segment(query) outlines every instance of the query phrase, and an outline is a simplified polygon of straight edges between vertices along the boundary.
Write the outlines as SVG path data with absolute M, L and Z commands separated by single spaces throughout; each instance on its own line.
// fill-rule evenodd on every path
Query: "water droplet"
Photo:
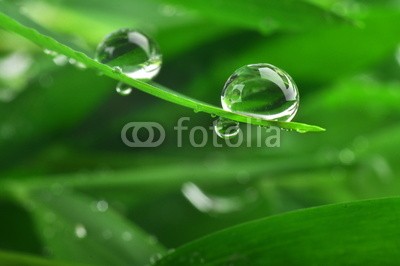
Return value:
M 159 260 L 161 260 L 163 256 L 162 255 L 161 253 L 158 253 L 154 254 L 154 255 L 150 257 L 150 264 L 152 265 L 156 264 Z
M 117 93 L 123 96 L 124 96 L 131 95 L 129 94 L 133 91 L 132 90 L 131 86 L 125 83 L 121 82 L 120 81 L 117 85 L 116 89 Z
M 70 64 L 73 65 L 79 69 L 85 69 L 88 67 L 83 63 L 82 62 L 75 60 L 77 59 L 70 58 L 69 61 Z
M 168 255 L 173 254 L 176 250 L 173 248 L 172 248 L 168 250 L 167 253 Z
M 77 224 L 75 227 L 75 234 L 78 238 L 82 238 L 81 239 L 86 237 L 87 235 L 87 231 L 83 224 Z
M 343 149 L 339 154 L 339 160 L 344 164 L 349 164 L 353 163 L 354 159 L 355 159 L 355 155 L 353 151 L 349 149 Z
M 381 179 L 385 182 L 389 182 L 392 180 L 393 176 L 393 171 L 390 165 L 386 159 L 382 156 L 381 155 L 377 155 L 373 157 L 370 163 L 371 163 L 372 168 Z
M 157 44 L 145 34 L 139 31 L 131 29 L 121 29 L 108 35 L 98 47 L 96 53 L 96 59 L 100 62 L 108 65 L 112 67 L 119 67 L 122 71 L 124 73 L 130 77 L 136 79 L 151 79 L 159 73 L 162 61 L 162 57 L 159 51 Z
M 0 101 L 6 103 L 8 103 L 15 99 L 16 95 L 15 90 L 9 87 L 5 88 L 0 87 Z
M 65 66 L 69 61 L 68 57 L 64 55 L 56 55 L 55 57 L 54 55 L 53 61 L 56 65 L 61 66 Z
M 44 49 L 43 51 L 46 55 L 55 56 L 58 54 L 58 53 L 49 49 Z
M 225 85 L 222 91 L 221 100 L 222 106 L 224 110 L 240 113 L 254 117 L 268 120 L 291 121 L 297 112 L 299 105 L 299 95 L 297 87 L 292 78 L 284 71 L 270 64 L 252 64 L 240 68 L 231 75 Z
M 168 17 L 172 17 L 176 15 L 177 13 L 177 8 L 175 6 L 169 5 L 162 5 L 160 8 L 160 13 L 163 15 Z
M 194 107 L 194 112 L 197 113 L 199 113 L 201 110 L 200 106 L 196 105 L 195 109 Z
M 218 119 L 214 121 L 214 130 L 216 134 L 220 137 L 225 139 L 229 139 L 234 137 L 237 136 L 240 131 L 239 123 L 225 118 L 218 118 Z
M 189 259 L 190 264 L 194 265 L 203 264 L 205 263 L 205 259 L 203 258 L 199 252 L 193 252 L 190 257 L 190 261 Z
M 157 237 L 150 235 L 148 238 L 149 243 L 153 245 L 159 244 L 158 243 L 158 241 Z
M 132 240 L 132 234 L 130 232 L 126 231 L 122 233 L 122 239 L 127 242 Z
M 250 180 L 250 176 L 249 172 L 245 170 L 243 170 L 239 171 L 236 175 L 236 179 L 239 184 L 247 184 Z
M 301 133 L 306 133 L 307 131 L 303 129 L 296 129 L 296 132 Z
M 101 200 L 97 202 L 96 207 L 99 212 L 106 212 L 108 209 L 108 202 L 104 200 Z
M 220 214 L 224 214 L 233 212 L 241 210 L 244 206 L 243 198 L 235 196 L 231 197 L 224 197 L 214 196 L 208 195 L 195 184 L 190 182 L 186 182 L 188 183 L 183 184 L 181 191 L 185 198 L 196 208 L 200 211 L 206 213 Z
M 118 66 L 114 66 L 116 67 L 113 67 L 113 71 L 116 73 L 121 74 L 119 73 L 123 73 L 122 68 Z

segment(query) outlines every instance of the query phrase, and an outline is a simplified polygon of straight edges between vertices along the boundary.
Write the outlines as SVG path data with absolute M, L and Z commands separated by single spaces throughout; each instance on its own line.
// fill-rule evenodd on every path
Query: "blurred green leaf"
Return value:
M 146 265 L 152 256 L 158 256 L 165 251 L 162 246 L 157 243 L 140 229 L 128 222 L 109 207 L 107 202 L 103 200 L 95 200 L 88 197 L 66 191 L 61 185 L 54 185 L 48 190 L 35 190 L 19 194 L 19 200 L 30 210 L 38 228 L 38 232 L 42 239 L 46 252 L 52 257 L 66 261 L 87 263 L 97 265 Z
M 285 214 L 256 221 L 230 228 L 187 244 L 162 259 L 157 265 L 225 265 L 229 264 L 240 265 L 253 265 L 310 264 L 327 265 L 350 264 L 396 264 L 400 257 L 398 250 L 398 235 L 400 231 L 397 225 L 400 212 L 400 198 L 389 198 L 325 206 Z
M 3 266 L 73 266 L 71 265 L 80 266 L 85 266 L 82 264 L 72 264 L 61 262 L 39 258 L 23 254 L 14 253 L 2 251 L 0 253 L 0 264 Z
M 313 28 L 322 25 L 330 24 L 330 22 L 343 23 L 345 19 L 329 11 L 302 0 L 272 0 L 268 1 L 258 0 L 252 0 L 244 2 L 240 1 L 220 0 L 212 1 L 211 3 L 199 0 L 186 1 L 178 0 L 159 0 L 163 2 L 170 3 L 187 8 L 200 14 L 211 18 L 222 23 L 230 23 L 234 25 L 260 30 L 262 32 L 270 32 L 278 28 L 294 30 L 299 30 Z

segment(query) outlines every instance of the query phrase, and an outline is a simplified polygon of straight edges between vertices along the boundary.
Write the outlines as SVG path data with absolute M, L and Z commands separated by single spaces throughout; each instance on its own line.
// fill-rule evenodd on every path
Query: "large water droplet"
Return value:
M 214 130 L 216 134 L 220 137 L 225 139 L 229 139 L 234 137 L 237 136 L 240 131 L 239 123 L 225 118 L 221 117 L 214 121 Z
M 268 120 L 291 121 L 297 112 L 299 104 L 299 95 L 297 87 L 292 78 L 284 71 L 270 64 L 253 64 L 242 67 L 237 70 L 230 76 L 223 89 L 221 97 L 222 106 L 225 110 L 243 114 L 254 117 Z
M 125 96 L 129 95 L 132 91 L 132 87 L 129 85 L 125 83 L 121 82 L 120 81 L 117 85 L 116 89 L 117 93 L 123 96 Z
M 157 44 L 146 35 L 139 31 L 131 29 L 121 29 L 108 35 L 98 47 L 96 53 L 96 59 L 100 62 L 108 65 L 112 67 L 120 67 L 125 74 L 135 79 L 150 79 L 157 75 L 161 67 L 162 57 L 159 51 Z

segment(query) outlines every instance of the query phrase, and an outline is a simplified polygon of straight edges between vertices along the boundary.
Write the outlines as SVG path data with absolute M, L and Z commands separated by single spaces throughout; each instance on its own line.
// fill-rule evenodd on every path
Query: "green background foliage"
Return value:
M 0 8 L 0 265 L 192 265 L 393 264 L 399 261 L 399 195 L 400 95 L 400 3 L 396 1 L 316 0 L 227 1 L 141 0 L 104 1 L 100 0 L 51 0 L 11 1 L 2 0 Z M 224 82 L 235 69 L 251 63 L 270 63 L 287 71 L 298 85 L 301 99 L 299 112 L 293 122 L 281 127 L 310 131 L 326 128 L 326 132 L 302 134 L 282 131 L 280 148 L 213 146 L 211 141 L 203 148 L 190 147 L 189 132 L 184 132 L 183 147 L 178 148 L 175 127 L 180 117 L 190 117 L 189 127 L 199 126 L 210 127 L 215 119 L 209 114 L 217 114 L 245 122 L 246 117 L 229 114 L 213 106 L 220 106 L 220 95 Z M 92 60 L 96 46 L 105 35 L 120 28 L 136 28 L 149 33 L 160 45 L 164 60 L 161 72 L 151 84 L 136 81 Z M 128 148 L 121 140 L 121 128 L 130 121 L 154 121 L 164 125 L 167 138 L 158 148 Z M 89 68 L 82 70 L 71 64 L 56 66 L 42 48 L 48 48 L 84 62 Z M 119 79 L 139 88 L 126 97 L 119 96 L 114 89 Z M 191 198 L 196 191 L 206 197 L 206 204 L 200 204 Z

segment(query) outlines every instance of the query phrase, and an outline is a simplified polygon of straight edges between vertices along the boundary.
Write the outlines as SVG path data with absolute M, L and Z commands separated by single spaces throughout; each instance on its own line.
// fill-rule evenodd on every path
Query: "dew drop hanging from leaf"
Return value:
M 238 135 L 240 131 L 239 123 L 235 121 L 221 117 L 214 121 L 214 130 L 217 135 L 221 138 L 228 139 L 230 139 Z
M 125 96 L 130 95 L 130 94 L 132 91 L 132 87 L 129 85 L 122 82 L 119 82 L 117 85 L 116 89 L 117 93 L 121 95 L 121 96 Z

